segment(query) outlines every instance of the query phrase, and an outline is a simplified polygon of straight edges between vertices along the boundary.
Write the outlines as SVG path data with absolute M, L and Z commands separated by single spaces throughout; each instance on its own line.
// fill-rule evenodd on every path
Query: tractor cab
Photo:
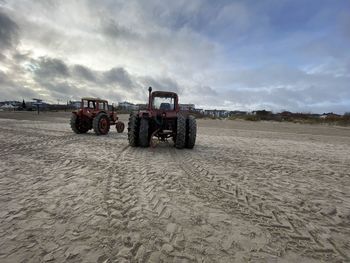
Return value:
M 114 111 L 109 111 L 108 101 L 99 98 L 85 97 L 81 99 L 81 107 L 80 111 L 85 115 L 91 117 L 89 118 L 94 118 L 98 114 L 102 112 L 108 115 L 108 117 L 113 121 L 117 120 L 116 119 L 116 115 Z
M 179 111 L 178 99 L 178 95 L 177 94 L 173 92 L 161 91 L 153 91 L 153 93 L 151 88 L 149 88 L 149 98 L 147 114 L 150 117 L 160 117 L 158 116 L 169 118 L 176 118 L 177 114 Z
M 151 107 L 153 110 L 168 111 L 174 111 L 178 108 L 177 105 L 177 95 L 174 93 L 157 91 L 152 93 L 151 97 L 152 102 L 151 103 Z
M 81 108 L 84 109 L 94 111 L 103 111 L 107 112 L 108 110 L 108 101 L 97 98 L 82 98 L 81 103 Z

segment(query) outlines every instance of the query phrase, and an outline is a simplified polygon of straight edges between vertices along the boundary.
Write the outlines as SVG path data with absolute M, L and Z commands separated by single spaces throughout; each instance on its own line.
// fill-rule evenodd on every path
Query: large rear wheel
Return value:
M 103 113 L 99 113 L 93 120 L 93 128 L 96 135 L 104 135 L 108 134 L 110 127 L 110 121 L 107 114 Z
M 84 123 L 82 119 L 76 114 L 72 113 L 70 121 L 70 125 L 72 130 L 77 134 L 79 134 L 86 133 L 89 129 Z
M 185 147 L 186 139 L 186 119 L 182 114 L 178 114 L 177 119 L 177 129 L 175 143 L 175 147 L 179 149 L 181 149 Z
M 139 119 L 136 113 L 132 112 L 129 117 L 128 128 L 128 137 L 129 145 L 133 147 L 134 147 L 138 146 L 139 124 Z
M 142 147 L 149 147 L 149 120 L 145 118 L 142 118 L 140 122 L 139 139 L 139 145 Z
M 197 128 L 196 121 L 195 117 L 190 115 L 191 116 L 188 116 L 186 123 L 186 148 L 192 149 L 194 147 L 196 139 L 196 134 Z

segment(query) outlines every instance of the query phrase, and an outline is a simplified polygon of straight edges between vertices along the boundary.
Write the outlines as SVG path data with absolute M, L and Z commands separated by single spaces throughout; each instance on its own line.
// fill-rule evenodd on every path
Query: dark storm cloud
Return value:
M 69 81 L 64 81 L 60 82 L 49 82 L 41 83 L 42 87 L 44 87 L 47 93 L 48 93 L 54 98 L 62 99 L 69 98 L 78 98 L 80 97 L 82 93 L 87 92 L 80 89 L 73 84 L 68 82 Z
M 141 77 L 140 80 L 141 83 L 144 83 L 145 87 L 151 86 L 154 89 L 152 90 L 166 91 L 170 91 L 175 92 L 180 94 L 182 93 L 182 89 L 180 88 L 178 83 L 175 80 L 168 77 L 159 78 L 145 77 Z
M 42 57 L 38 60 L 33 62 L 35 69 L 34 71 L 37 78 L 41 78 L 45 79 L 59 77 L 66 77 L 70 76 L 68 67 L 62 60 L 54 58 L 44 57 Z
M 87 81 L 96 82 L 96 73 L 94 72 L 90 69 L 89 68 L 82 65 L 75 65 L 72 69 L 74 75 L 80 78 L 87 80 Z
M 18 42 L 18 33 L 19 29 L 17 24 L 6 14 L 0 9 L 0 49 L 2 49 L 11 48 L 16 46 Z
M 129 90 L 134 88 L 135 86 L 133 78 L 124 68 L 118 67 L 103 71 L 97 71 L 81 65 L 69 65 L 60 59 L 47 57 L 42 57 L 38 59 L 30 59 L 29 71 L 34 75 L 34 79 L 44 92 L 51 97 L 60 99 L 69 98 L 77 99 L 83 96 L 108 97 L 113 96 L 118 98 L 122 97 L 117 92 L 108 90 L 110 86 L 117 85 L 122 89 Z
M 178 91 L 179 89 L 177 82 L 170 78 L 154 78 L 146 76 L 137 76 L 130 74 L 124 67 L 114 67 L 108 70 L 98 71 L 82 65 L 70 64 L 61 59 L 47 56 L 34 59 L 30 53 L 25 53 L 15 52 L 10 59 L 7 59 L 8 75 L 0 70 L 0 94 L 3 98 L 12 99 L 19 94 L 27 99 L 33 97 L 50 98 L 54 103 L 58 99 L 63 100 L 74 99 L 78 99 L 84 96 L 90 96 L 106 98 L 112 101 L 119 101 L 134 98 L 143 101 L 146 99 L 148 86 L 154 86 L 155 90 L 167 90 Z
M 134 88 L 134 84 L 132 78 L 128 72 L 123 68 L 119 67 L 116 67 L 104 72 L 103 75 L 103 80 L 105 83 L 112 84 L 118 84 L 126 88 L 130 89 Z

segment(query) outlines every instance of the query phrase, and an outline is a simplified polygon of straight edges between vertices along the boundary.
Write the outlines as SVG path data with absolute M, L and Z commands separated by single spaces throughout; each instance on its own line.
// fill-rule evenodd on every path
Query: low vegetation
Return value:
M 270 113 L 271 114 L 265 114 L 243 115 L 234 115 L 227 118 L 231 120 L 241 119 L 249 121 L 263 121 L 261 120 L 270 121 L 276 121 L 280 122 L 284 121 L 288 122 L 308 124 L 324 124 L 344 126 L 350 126 L 350 114 L 348 113 L 341 115 L 332 114 L 324 115 L 319 116 L 314 114 L 294 113 L 288 115 L 284 115 L 281 113 L 274 114 Z

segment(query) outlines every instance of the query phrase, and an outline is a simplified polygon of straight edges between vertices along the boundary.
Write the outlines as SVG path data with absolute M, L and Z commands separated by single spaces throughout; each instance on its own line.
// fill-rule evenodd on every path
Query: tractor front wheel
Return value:
M 122 133 L 124 131 L 125 127 L 124 123 L 120 121 L 119 120 L 116 124 L 116 129 L 118 133 Z
M 186 133 L 186 148 L 192 149 L 194 147 L 196 139 L 196 134 L 197 128 L 196 121 L 195 117 L 190 115 L 189 117 L 188 115 L 186 126 L 187 126 Z
M 84 126 L 83 120 L 76 114 L 72 113 L 70 121 L 70 125 L 72 130 L 77 134 L 79 134 L 86 133 L 89 129 L 88 127 Z
M 186 141 L 186 119 L 182 114 L 178 114 L 177 119 L 177 129 L 176 133 L 175 146 L 176 148 L 181 149 L 185 147 Z
M 110 122 L 107 114 L 103 113 L 99 113 L 93 120 L 93 128 L 96 135 L 104 135 L 108 134 L 110 127 Z
M 142 118 L 140 123 L 139 138 L 139 143 L 141 147 L 149 147 L 149 120 L 145 118 Z
M 139 140 L 138 141 L 139 129 L 139 118 L 136 113 L 135 114 L 134 112 L 130 114 L 128 125 L 128 137 L 129 145 L 133 147 L 134 147 L 138 146 Z

